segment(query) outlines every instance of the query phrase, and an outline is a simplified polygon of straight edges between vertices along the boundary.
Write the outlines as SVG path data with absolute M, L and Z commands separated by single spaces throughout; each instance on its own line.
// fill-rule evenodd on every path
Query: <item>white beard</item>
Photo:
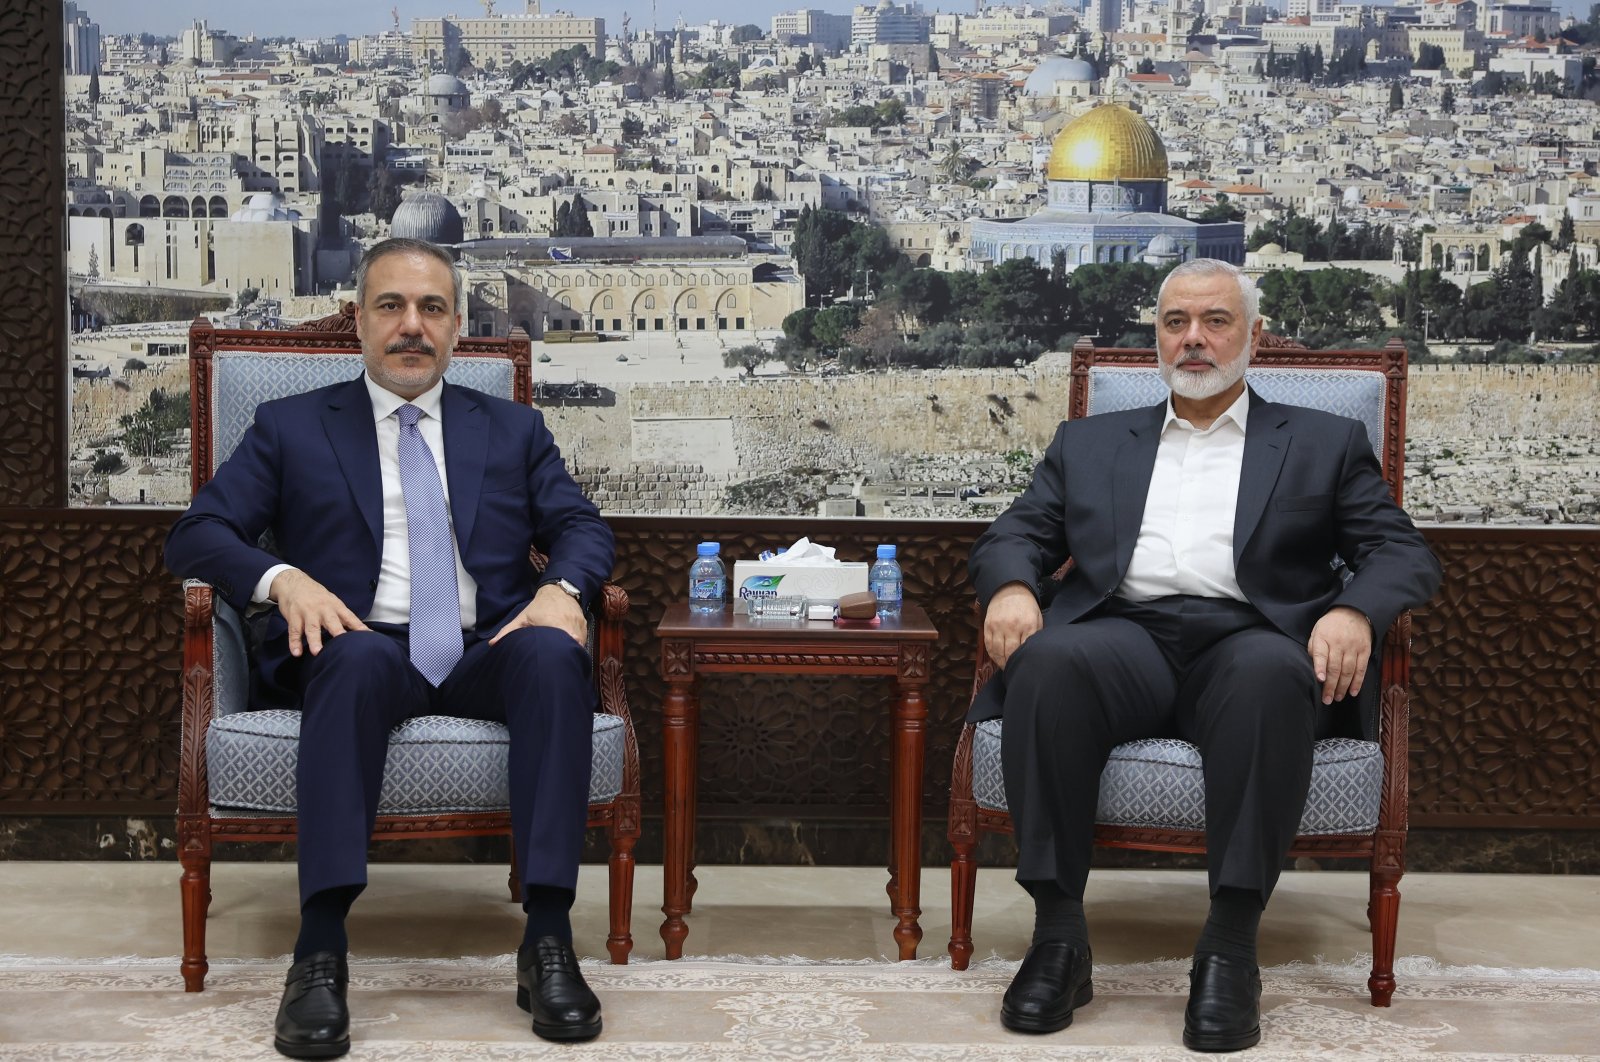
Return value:
M 1175 395 L 1192 400 L 1204 400 L 1223 393 L 1244 377 L 1250 358 L 1250 342 L 1247 338 L 1238 357 L 1226 366 L 1218 366 L 1208 356 L 1201 354 L 1180 354 L 1172 364 L 1158 358 L 1159 371 L 1163 381 Z M 1178 371 L 1178 365 L 1186 360 L 1203 361 L 1212 367 L 1200 373 Z

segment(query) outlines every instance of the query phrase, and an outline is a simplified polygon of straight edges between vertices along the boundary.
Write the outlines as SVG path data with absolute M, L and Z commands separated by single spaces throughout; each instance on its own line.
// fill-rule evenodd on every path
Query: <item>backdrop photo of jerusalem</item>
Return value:
M 535 395 L 580 482 L 606 513 L 988 517 L 1010 503 L 1066 411 L 1072 343 L 1149 346 L 1156 286 L 1170 265 L 1200 256 L 1237 262 L 1259 281 L 1267 330 L 1313 348 L 1407 344 L 1411 360 L 1405 497 L 1421 522 L 1600 523 L 1600 72 L 1600 6 L 1574 13 L 1547 0 L 1241 4 L 1181 0 L 934 9 L 885 1 L 847 11 L 790 10 L 748 23 L 739 7 L 702 22 L 652 2 L 605 18 L 495 0 L 460 16 L 367 4 L 340 14 L 348 32 L 264 36 L 259 4 L 211 3 L 189 24 L 133 25 L 115 0 L 66 2 L 67 258 L 71 296 L 71 488 L 74 504 L 183 506 L 189 495 L 188 326 L 199 315 L 222 327 L 269 328 L 335 315 L 353 298 L 353 268 L 364 248 L 393 235 L 448 244 L 467 276 L 466 333 L 532 337 Z

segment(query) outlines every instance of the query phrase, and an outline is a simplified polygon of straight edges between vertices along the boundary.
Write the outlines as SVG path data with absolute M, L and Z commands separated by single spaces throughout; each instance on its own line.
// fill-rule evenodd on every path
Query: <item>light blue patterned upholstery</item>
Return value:
M 1376 453 L 1383 454 L 1385 426 L 1383 417 L 1386 377 L 1383 372 L 1355 369 L 1318 369 L 1279 367 L 1260 367 L 1247 370 L 1247 382 L 1263 400 L 1319 409 L 1362 421 Z M 1155 367 L 1091 366 L 1088 376 L 1088 414 L 1093 414 L 1149 406 L 1164 402 L 1169 392 Z
M 1177 739 L 1146 739 L 1118 745 L 1112 752 L 1102 777 L 1096 822 L 1109 825 L 1204 831 L 1203 777 L 1199 753 L 1194 745 Z M 1312 779 L 1307 803 L 1298 832 L 1303 835 L 1362 834 L 1377 828 L 1383 763 L 1377 743 L 1345 738 L 1320 740 L 1315 746 Z M 973 749 L 973 795 L 979 807 L 995 811 L 1007 811 L 1001 762 L 1002 720 L 994 719 L 976 724 Z
M 363 363 L 359 352 L 302 353 L 277 353 L 219 350 L 213 356 L 211 407 L 213 469 L 231 454 L 254 419 L 256 408 L 263 402 L 354 379 L 362 373 Z M 454 355 L 445 377 L 447 381 L 508 399 L 513 396 L 513 362 L 505 357 Z
M 443 716 L 424 716 L 406 720 L 391 732 L 379 809 L 380 814 L 420 815 L 457 812 L 502 811 L 508 809 L 508 733 L 504 724 Z M 213 814 L 226 815 L 240 809 L 293 815 L 296 809 L 295 769 L 297 761 L 300 713 L 292 710 L 271 709 L 239 712 L 215 719 L 206 735 Z M 620 717 L 596 713 L 594 719 L 589 799 L 592 804 L 610 801 L 621 792 L 625 727 Z

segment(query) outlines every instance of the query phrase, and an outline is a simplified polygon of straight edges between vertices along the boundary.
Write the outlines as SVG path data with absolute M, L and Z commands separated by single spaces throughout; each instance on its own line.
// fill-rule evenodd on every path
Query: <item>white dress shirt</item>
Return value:
M 1201 430 L 1175 414 L 1170 395 L 1136 546 L 1127 572 L 1117 592 L 1126 600 L 1143 601 L 1170 595 L 1221 597 L 1246 600 L 1237 580 L 1233 552 L 1234 527 L 1249 400 L 1247 389 L 1208 428 Z
M 372 609 L 362 620 L 402 624 L 410 623 L 409 539 L 399 467 L 399 422 L 395 412 L 408 401 L 377 384 L 368 374 L 364 378 L 371 401 L 376 429 L 382 484 L 383 513 L 380 570 Z M 409 402 L 423 411 L 417 426 L 435 461 L 448 508 L 449 486 L 445 465 L 441 415 L 442 382 L 438 382 L 430 389 Z M 458 592 L 463 629 L 472 629 L 476 621 L 476 581 L 466 572 L 461 559 L 459 543 L 455 541 L 452 519 L 452 538 L 456 561 Z M 258 583 L 252 599 L 258 602 L 267 601 L 271 583 L 277 574 L 294 566 L 282 564 L 269 568 Z

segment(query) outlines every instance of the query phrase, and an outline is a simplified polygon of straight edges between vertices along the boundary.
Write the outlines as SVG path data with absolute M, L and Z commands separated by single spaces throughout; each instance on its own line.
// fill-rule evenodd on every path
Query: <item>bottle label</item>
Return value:
M 690 588 L 690 599 L 695 600 L 722 600 L 722 582 L 718 578 L 692 580 Z

